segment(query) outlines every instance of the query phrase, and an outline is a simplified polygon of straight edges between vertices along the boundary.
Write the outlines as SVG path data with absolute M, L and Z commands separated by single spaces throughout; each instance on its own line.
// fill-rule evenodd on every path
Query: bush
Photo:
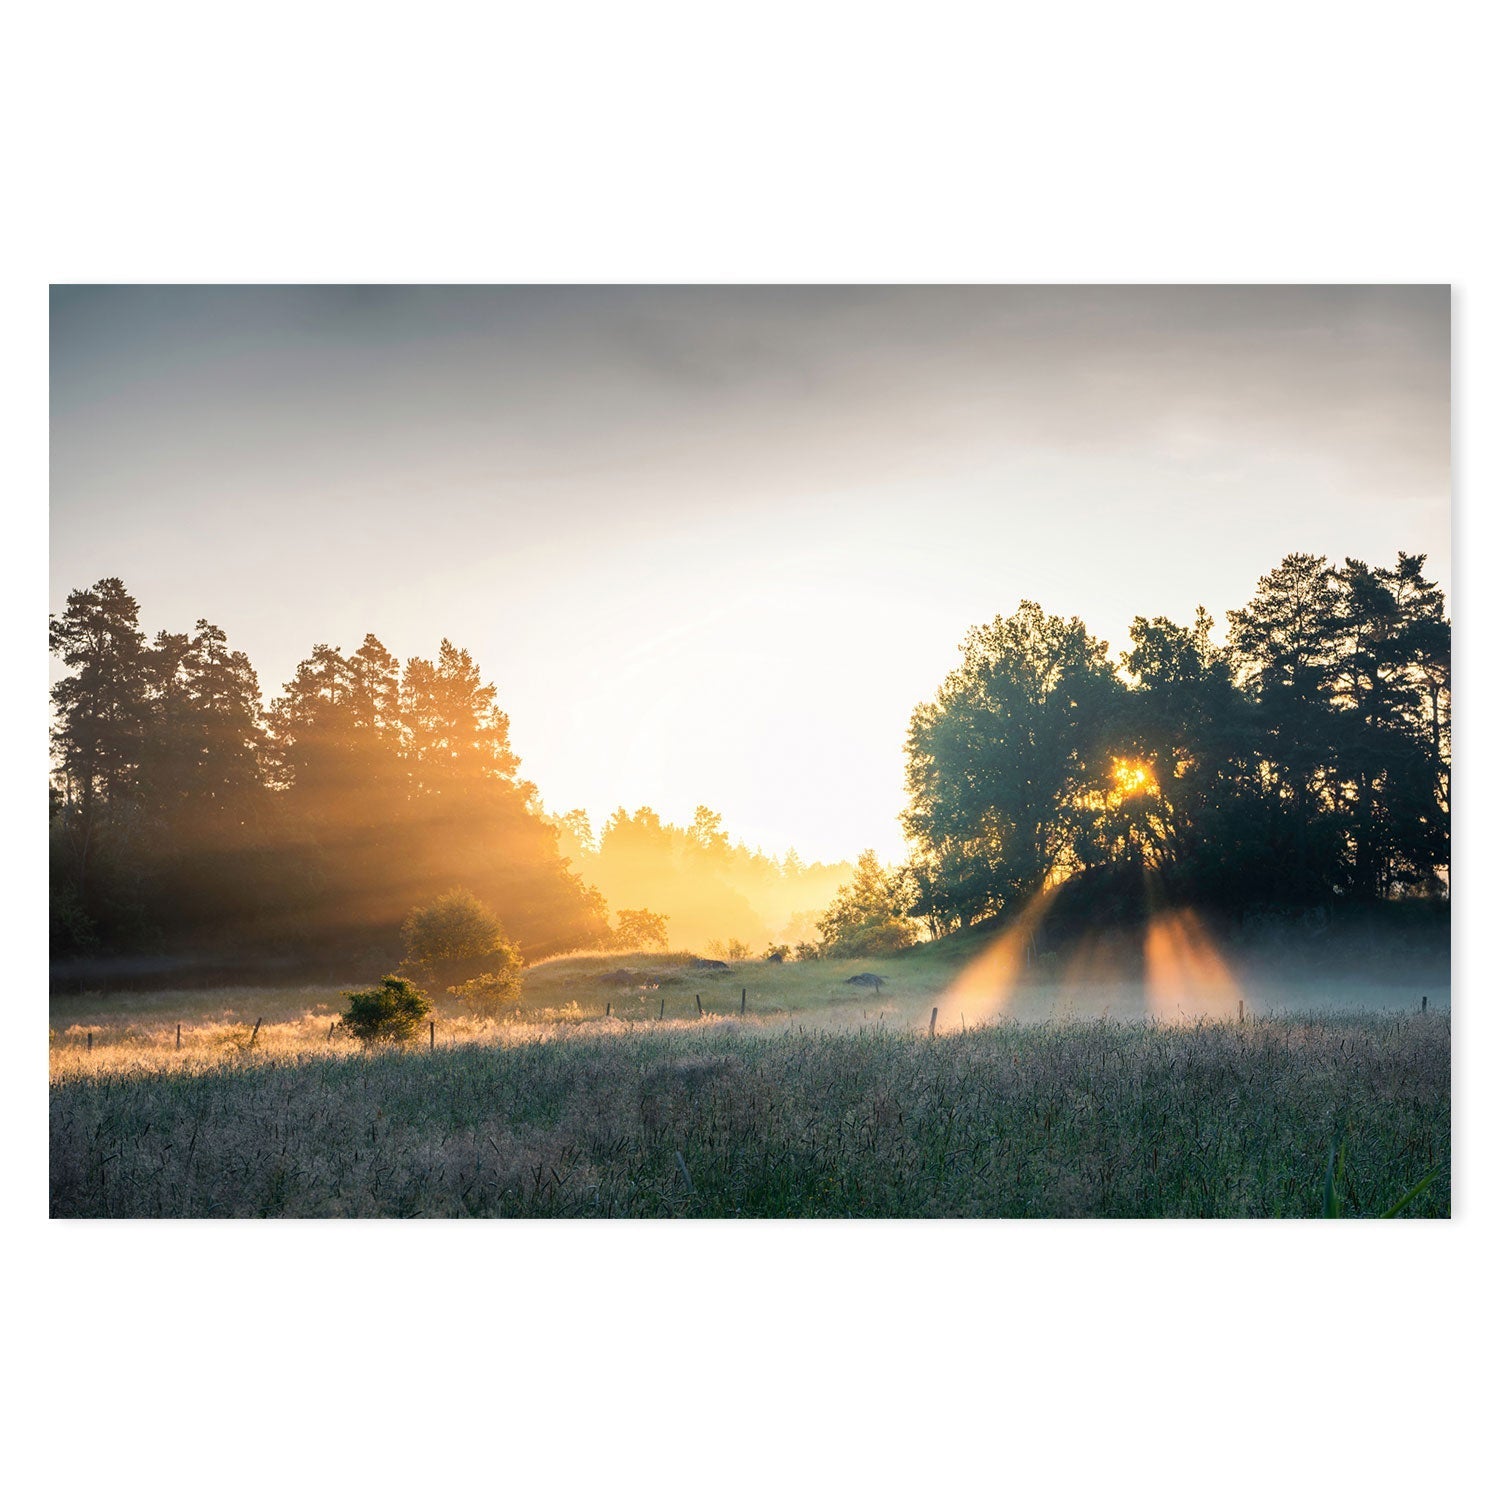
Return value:
M 350 1006 L 341 1017 L 344 1028 L 367 1045 L 383 1041 L 399 1042 L 411 1039 L 431 1008 L 426 997 L 405 978 L 386 976 L 379 987 L 365 992 L 344 992 Z
M 827 956 L 837 958 L 859 958 L 889 955 L 905 951 L 915 945 L 916 938 L 912 923 L 902 918 L 892 917 L 844 928 L 826 946 Z
M 732 938 L 724 941 L 717 940 L 710 942 L 708 946 L 709 953 L 722 960 L 732 962 L 748 960 L 751 956 L 751 949 L 747 943 L 737 938 Z
M 772 944 L 766 950 L 764 957 L 768 962 L 781 963 L 786 961 L 792 952 L 787 944 Z
M 801 941 L 796 944 L 794 952 L 796 961 L 800 962 L 815 961 L 821 957 L 818 946 L 814 943 L 807 941 Z
M 486 961 L 492 965 L 490 970 L 449 988 L 448 993 L 458 999 L 469 1012 L 492 1017 L 518 1006 L 521 993 L 523 962 L 519 949 L 508 943 L 502 943 L 501 947 L 486 957 Z

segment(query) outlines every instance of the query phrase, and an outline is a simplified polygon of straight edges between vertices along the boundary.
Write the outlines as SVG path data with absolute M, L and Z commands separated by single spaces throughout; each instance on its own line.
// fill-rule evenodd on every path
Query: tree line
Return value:
M 597 945 L 609 937 L 605 900 L 567 867 L 533 785 L 520 777 L 506 717 L 468 652 L 443 639 L 436 657 L 399 661 L 371 634 L 353 653 L 318 644 L 267 708 L 251 662 L 205 619 L 189 633 L 160 632 L 149 642 L 140 628 L 138 603 L 116 577 L 69 594 L 65 610 L 50 620 L 49 644 L 67 671 L 52 689 L 51 916 L 54 955 L 160 948 L 362 957 L 384 951 L 412 907 L 455 885 L 467 887 L 502 916 L 507 931 L 531 952 Z
M 679 948 L 744 949 L 757 953 L 776 946 L 787 948 L 816 939 L 816 922 L 840 885 L 855 874 L 851 863 L 804 862 L 793 848 L 780 858 L 732 841 L 719 814 L 700 804 L 686 827 L 663 820 L 652 808 L 616 809 L 596 834 L 586 814 L 578 809 L 558 818 L 561 847 L 581 876 L 602 892 L 617 914 L 622 946 L 632 946 L 629 935 L 646 931 L 641 922 L 628 923 L 626 913 L 659 914 L 665 921 L 660 942 Z
M 906 745 L 908 807 L 903 821 L 915 855 L 896 877 L 885 905 L 862 920 L 916 917 L 935 935 L 1016 910 L 1045 886 L 1074 878 L 1104 892 L 1111 879 L 1233 915 L 1261 908 L 1288 910 L 1445 892 L 1449 852 L 1451 629 L 1442 592 L 1424 573 L 1426 557 L 1402 552 L 1388 568 L 1294 552 L 1264 577 L 1246 607 L 1229 612 L 1227 640 L 1215 643 L 1213 621 L 1200 607 L 1191 625 L 1137 616 L 1118 663 L 1078 620 L 1050 616 L 1032 602 L 967 634 L 958 666 L 913 716 Z
M 401 924 L 412 911 L 459 887 L 497 915 L 506 934 L 531 958 L 569 949 L 734 943 L 747 949 L 805 937 L 851 865 L 806 864 L 792 850 L 780 859 L 731 841 L 718 814 L 701 805 L 688 828 L 664 822 L 652 809 L 618 810 L 595 835 L 585 812 L 549 816 L 534 785 L 521 778 L 506 716 L 470 654 L 444 639 L 435 657 L 399 661 L 371 634 L 352 653 L 319 643 L 268 706 L 251 662 L 205 619 L 190 633 L 143 634 L 137 601 L 116 577 L 70 593 L 64 610 L 49 621 L 49 645 L 66 670 L 53 689 L 50 877 L 52 948 L 56 957 L 150 950 L 300 959 L 394 961 Z
M 887 869 L 867 850 L 855 868 L 774 859 L 730 842 L 716 813 L 700 807 L 690 828 L 619 808 L 596 836 L 581 812 L 549 818 L 510 745 L 508 719 L 468 652 L 443 639 L 435 657 L 399 661 L 371 634 L 351 654 L 320 643 L 267 707 L 251 662 L 210 622 L 145 639 L 136 601 L 114 577 L 73 593 L 49 625 L 49 645 L 67 671 L 52 689 L 51 920 L 54 955 L 156 948 L 383 961 L 409 911 L 458 886 L 492 909 L 527 956 L 621 943 L 704 945 L 716 936 L 808 955 L 876 953 L 1013 913 L 1045 886 L 1068 882 L 1107 896 L 1110 885 L 1236 915 L 1445 892 L 1450 826 L 1451 623 L 1421 555 L 1400 554 L 1389 568 L 1295 553 L 1264 577 L 1219 644 L 1201 607 L 1191 625 L 1138 616 L 1117 662 L 1079 620 L 1049 616 L 1032 601 L 967 634 L 958 666 L 912 717 L 906 748 L 910 860 Z

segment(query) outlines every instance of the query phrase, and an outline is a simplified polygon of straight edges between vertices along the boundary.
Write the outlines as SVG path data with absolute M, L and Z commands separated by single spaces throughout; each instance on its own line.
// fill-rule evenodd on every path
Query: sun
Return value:
M 1114 758 L 1112 771 L 1115 793 L 1122 800 L 1130 797 L 1154 794 L 1159 790 L 1156 779 L 1149 765 L 1143 762 L 1119 758 Z

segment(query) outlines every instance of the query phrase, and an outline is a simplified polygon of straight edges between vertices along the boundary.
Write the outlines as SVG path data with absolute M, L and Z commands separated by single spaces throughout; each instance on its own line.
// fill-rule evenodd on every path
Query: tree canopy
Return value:
M 206 619 L 189 634 L 162 632 L 149 644 L 139 628 L 137 603 L 117 578 L 69 594 L 66 609 L 50 622 L 49 643 L 67 671 L 53 689 L 52 870 L 53 945 L 56 953 L 162 946 L 300 954 L 395 957 L 395 936 L 406 913 L 456 885 L 471 889 L 531 954 L 598 944 L 608 932 L 604 900 L 570 870 L 531 784 L 519 778 L 507 717 L 471 655 L 445 638 L 434 659 L 414 658 L 403 665 L 371 634 L 351 653 L 318 643 L 267 709 L 251 663 Z
M 912 910 L 937 933 L 1015 909 L 1047 883 L 1105 865 L 1134 864 L 1202 903 L 1240 912 L 1256 906 L 1295 907 L 1445 889 L 1449 834 L 1450 628 L 1441 591 L 1424 575 L 1425 557 L 1400 553 L 1390 568 L 1294 552 L 1260 581 L 1252 601 L 1229 614 L 1227 642 L 1215 644 L 1212 619 L 1200 608 L 1191 626 L 1137 616 L 1116 668 L 1079 620 L 1048 616 L 1033 602 L 968 633 L 959 665 L 913 716 L 906 749 Z

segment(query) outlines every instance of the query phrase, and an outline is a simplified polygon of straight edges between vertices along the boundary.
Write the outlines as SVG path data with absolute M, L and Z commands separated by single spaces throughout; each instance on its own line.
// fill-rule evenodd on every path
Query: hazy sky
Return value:
M 901 853 L 902 745 L 910 713 L 955 663 L 964 630 L 1033 597 L 1052 613 L 1078 614 L 1118 652 L 1135 613 L 1187 619 L 1200 601 L 1220 621 L 1289 550 L 1390 562 L 1399 548 L 1429 553 L 1429 573 L 1449 585 L 1449 301 L 1447 288 L 123 288 L 56 288 L 52 305 L 51 583 L 54 610 L 71 590 L 117 574 L 138 597 L 148 633 L 211 618 L 253 659 L 268 700 L 318 641 L 352 649 L 371 630 L 400 658 L 433 654 L 444 634 L 471 650 L 511 716 L 513 743 L 550 809 L 651 805 L 676 821 L 706 801 L 736 838 L 817 859 Z

